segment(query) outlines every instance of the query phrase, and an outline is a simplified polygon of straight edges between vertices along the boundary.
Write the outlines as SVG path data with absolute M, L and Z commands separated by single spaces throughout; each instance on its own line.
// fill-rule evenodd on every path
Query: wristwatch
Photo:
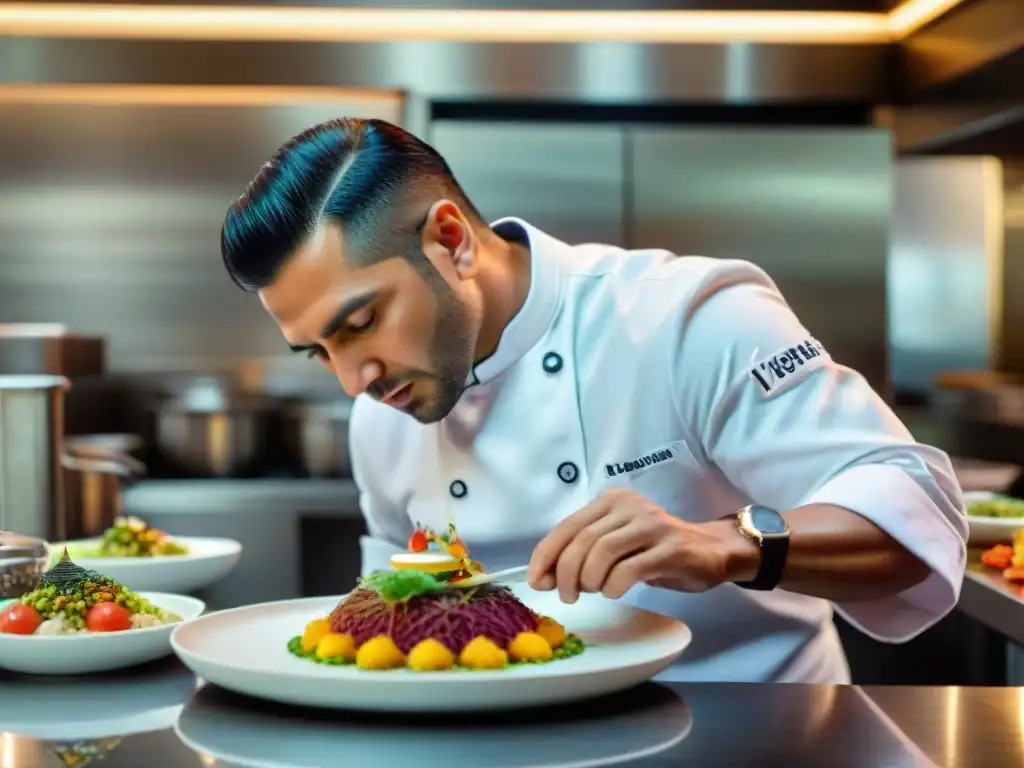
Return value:
M 775 589 L 781 581 L 789 550 L 790 530 L 785 518 L 778 512 L 767 507 L 756 505 L 749 505 L 736 512 L 736 526 L 741 533 L 758 544 L 761 551 L 761 560 L 755 579 L 745 582 L 735 582 L 739 586 L 746 589 L 768 591 Z

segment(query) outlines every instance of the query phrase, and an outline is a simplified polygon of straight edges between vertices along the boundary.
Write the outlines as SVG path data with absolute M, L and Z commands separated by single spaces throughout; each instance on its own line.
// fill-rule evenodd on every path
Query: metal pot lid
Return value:
M 0 375 L 0 390 L 4 391 L 21 390 L 32 390 L 69 389 L 71 382 L 66 377 L 54 375 L 33 375 Z
M 45 540 L 30 536 L 9 531 L 0 531 L 0 563 L 16 559 L 49 557 L 49 546 Z
M 297 406 L 297 412 L 305 418 L 349 419 L 355 402 L 349 398 L 335 400 L 303 403 Z
M 125 433 L 113 433 L 111 434 L 92 434 L 69 436 L 65 437 L 65 449 L 77 456 L 106 457 L 135 451 L 141 448 L 144 440 L 138 435 Z
M 181 413 L 188 414 L 213 414 L 252 413 L 273 410 L 279 402 L 269 397 L 253 394 L 236 393 L 224 390 L 212 391 L 199 392 L 193 391 L 166 399 L 160 403 L 158 409 L 161 414 Z
M 78 456 L 65 453 L 61 458 L 62 465 L 65 469 L 85 473 L 110 475 L 127 478 L 145 474 L 145 465 L 133 458 L 125 455 L 104 457 Z
M 58 323 L 5 323 L 0 325 L 0 338 L 56 338 L 68 335 L 68 330 L 66 325 Z
M 218 406 L 201 406 L 184 402 L 178 399 L 167 400 L 161 403 L 158 410 L 161 415 L 170 415 L 181 414 L 198 416 L 259 414 L 274 410 L 276 404 L 272 401 L 256 397 L 234 397 L 230 401 Z

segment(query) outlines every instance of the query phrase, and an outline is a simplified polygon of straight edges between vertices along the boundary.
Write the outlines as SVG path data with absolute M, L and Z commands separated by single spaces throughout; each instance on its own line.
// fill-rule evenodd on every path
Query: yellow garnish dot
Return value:
M 358 649 L 356 655 L 356 664 L 360 669 L 369 670 L 384 670 L 397 668 L 405 665 L 405 658 L 393 641 L 387 635 L 380 635 L 365 642 Z
M 461 666 L 471 669 L 499 669 L 505 667 L 508 662 L 508 654 L 491 640 L 484 636 L 478 636 L 464 647 L 459 657 L 459 662 Z
M 460 559 L 464 559 L 468 557 L 468 553 L 464 545 L 460 542 L 456 542 L 448 545 L 447 549 L 448 553 L 453 556 Z
M 347 634 L 328 633 L 321 639 L 316 647 L 316 656 L 321 659 L 330 659 L 339 658 L 349 662 L 355 659 L 356 651 L 353 638 Z
M 312 621 L 305 627 L 301 641 L 301 647 L 303 652 L 308 653 L 316 649 L 322 638 L 330 633 L 330 622 L 326 619 L 317 619 Z
M 448 670 L 453 666 L 455 659 L 454 654 L 440 642 L 432 638 L 427 638 L 419 643 L 410 650 L 407 662 L 409 667 L 416 671 L 429 671 Z
M 509 645 L 509 654 L 514 661 L 546 661 L 552 659 L 553 655 L 552 647 L 544 637 L 536 632 L 520 632 Z
M 538 622 L 536 633 L 546 640 L 552 649 L 556 649 L 560 647 L 564 644 L 566 637 L 566 633 L 564 628 L 560 623 L 549 617 L 541 617 Z

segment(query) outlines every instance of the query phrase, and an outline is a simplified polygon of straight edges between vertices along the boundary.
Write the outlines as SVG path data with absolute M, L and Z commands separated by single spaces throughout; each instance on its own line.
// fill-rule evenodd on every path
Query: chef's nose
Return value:
M 343 389 L 350 397 L 354 398 L 363 393 L 369 385 L 383 375 L 383 366 L 376 361 L 366 360 L 353 364 L 340 358 L 335 361 L 335 374 Z

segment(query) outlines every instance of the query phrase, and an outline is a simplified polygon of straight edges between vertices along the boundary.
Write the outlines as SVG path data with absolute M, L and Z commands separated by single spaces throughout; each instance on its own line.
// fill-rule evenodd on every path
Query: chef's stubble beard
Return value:
M 428 354 L 433 371 L 431 375 L 437 383 L 437 394 L 435 400 L 424 404 L 413 416 L 422 423 L 431 423 L 439 421 L 448 415 L 455 406 L 465 388 L 465 383 L 472 367 L 475 344 L 471 331 L 470 311 L 425 255 L 416 267 L 436 298 L 437 310 Z

